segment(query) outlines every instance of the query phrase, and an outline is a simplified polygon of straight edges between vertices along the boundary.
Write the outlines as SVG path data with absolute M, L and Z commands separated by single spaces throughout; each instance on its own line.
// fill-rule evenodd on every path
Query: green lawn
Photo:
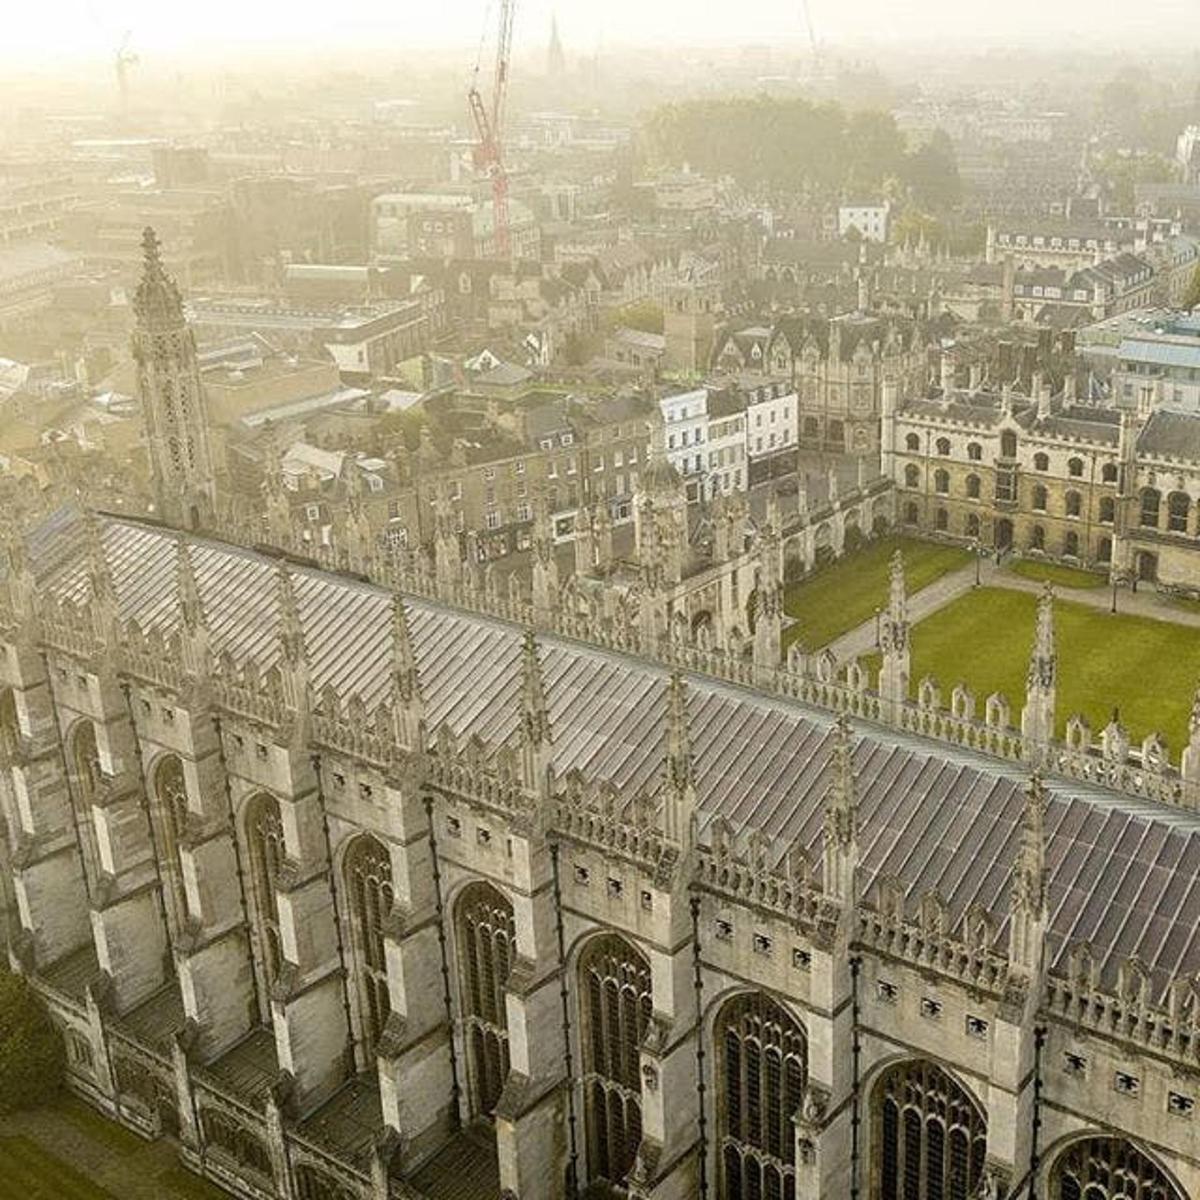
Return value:
M 1049 582 L 1057 588 L 1074 589 L 1087 589 L 1107 587 L 1109 581 L 1105 575 L 1047 562 L 1040 562 L 1033 560 L 1017 560 L 1008 568 L 1011 573 L 1040 582 Z
M 75 1168 L 53 1156 L 29 1137 L 0 1137 L 0 1200 L 115 1200 L 111 1193 L 97 1186 Z
M 1135 741 L 1156 730 L 1167 738 L 1173 759 L 1185 743 L 1192 699 L 1200 679 L 1200 630 L 1163 621 L 1111 613 L 1057 599 L 1054 608 L 1059 663 L 1057 713 L 1060 737 L 1071 714 L 1082 712 L 1097 736 L 1118 705 L 1121 719 Z M 913 627 L 912 694 L 924 676 L 933 675 L 941 685 L 943 702 L 948 708 L 950 691 L 958 682 L 966 682 L 975 693 L 977 715 L 981 715 L 986 697 L 997 690 L 1008 697 L 1016 725 L 1024 701 L 1026 669 L 1032 645 L 1037 597 L 1025 592 L 986 588 L 966 594 Z M 877 655 L 863 661 L 874 680 L 878 667 Z
M 965 549 L 892 536 L 875 541 L 821 569 L 810 577 L 786 588 L 784 605 L 786 613 L 798 620 L 785 632 L 785 646 L 798 638 L 810 652 L 819 649 L 872 618 L 876 608 L 886 606 L 890 574 L 890 559 L 898 548 L 904 555 L 907 588 L 910 595 L 930 585 L 942 576 L 971 563 L 971 553 Z

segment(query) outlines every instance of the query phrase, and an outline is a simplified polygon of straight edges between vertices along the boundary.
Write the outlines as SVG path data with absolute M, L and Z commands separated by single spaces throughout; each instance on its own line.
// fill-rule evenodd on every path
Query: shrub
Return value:
M 40 999 L 23 978 L 0 970 L 0 1113 L 39 1105 L 50 1099 L 59 1088 L 64 1070 L 64 1050 L 61 1037 L 51 1021 Z

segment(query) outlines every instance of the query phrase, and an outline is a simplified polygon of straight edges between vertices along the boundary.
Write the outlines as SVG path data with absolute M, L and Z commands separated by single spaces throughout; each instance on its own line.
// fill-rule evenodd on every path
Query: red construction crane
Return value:
M 468 102 L 479 139 L 473 155 L 476 168 L 488 175 L 492 182 L 495 237 L 498 256 L 508 258 L 512 252 L 508 214 L 508 178 L 503 161 L 502 146 L 506 97 L 510 68 L 515 0 L 500 0 L 499 27 L 490 111 L 479 89 L 480 62 L 477 57 L 472 84 L 468 93 Z

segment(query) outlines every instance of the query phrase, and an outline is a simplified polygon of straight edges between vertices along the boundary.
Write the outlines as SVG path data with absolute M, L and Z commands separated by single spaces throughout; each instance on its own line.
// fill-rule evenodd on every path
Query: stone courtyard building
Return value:
M 770 325 L 754 325 L 725 331 L 715 342 L 712 369 L 729 373 L 755 373 L 784 382 L 798 394 L 800 447 L 807 450 L 864 455 L 878 453 L 883 380 L 890 375 L 900 381 L 903 395 L 917 394 L 925 387 L 931 336 L 922 323 L 900 315 L 867 312 L 870 297 L 861 295 L 859 310 L 830 318 L 803 314 L 784 315 Z
M 1035 375 L 1031 396 L 975 379 L 967 387 L 958 384 L 951 357 L 946 356 L 939 389 L 903 402 L 894 384 L 884 385 L 882 464 L 895 485 L 899 526 L 998 550 L 1050 558 L 1184 590 L 1200 588 L 1200 417 L 1155 408 L 1144 398 L 1135 411 L 1076 401 L 1069 376 L 1065 388 L 1053 395 L 1048 379 Z

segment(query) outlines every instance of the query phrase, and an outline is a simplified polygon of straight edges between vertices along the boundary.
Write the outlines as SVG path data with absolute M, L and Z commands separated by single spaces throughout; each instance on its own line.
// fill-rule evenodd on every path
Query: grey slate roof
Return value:
M 1106 985 L 1112 985 L 1122 959 L 1138 954 L 1148 966 L 1157 997 L 1176 974 L 1200 971 L 1200 815 L 1055 781 L 1046 818 L 1052 957 L 1061 965 L 1070 942 L 1090 941 Z M 952 930 L 975 903 L 992 912 L 1005 942 L 1011 868 L 1020 839 L 1024 780 L 1018 767 L 874 726 L 861 726 L 855 752 L 864 886 L 869 900 L 881 875 L 901 879 L 911 904 L 935 887 L 947 903 Z M 833 738 L 830 714 L 700 677 L 688 682 L 688 710 L 702 835 L 718 814 L 738 829 L 761 829 L 779 859 L 797 842 L 818 863 Z M 558 776 L 575 768 L 628 794 L 657 781 L 663 760 L 666 672 L 646 662 L 546 636 L 539 642 Z M 513 737 L 518 722 L 521 629 L 421 600 L 409 600 L 410 629 L 430 733 L 445 721 L 457 736 L 476 734 L 492 743 Z M 390 650 L 390 594 L 373 584 L 290 565 L 316 690 L 329 683 L 361 694 L 370 710 L 386 694 Z M 264 669 L 279 658 L 274 560 L 221 543 L 193 539 L 189 548 L 215 654 L 252 655 Z M 175 533 L 109 516 L 103 519 L 103 543 L 122 617 L 170 633 L 176 626 Z M 58 594 L 84 600 L 89 586 L 78 519 L 61 513 L 30 542 L 36 568 Z
M 1141 455 L 1169 457 L 1189 461 L 1200 461 L 1200 414 L 1188 413 L 1165 410 L 1158 410 L 1153 412 L 1138 437 L 1137 452 Z

